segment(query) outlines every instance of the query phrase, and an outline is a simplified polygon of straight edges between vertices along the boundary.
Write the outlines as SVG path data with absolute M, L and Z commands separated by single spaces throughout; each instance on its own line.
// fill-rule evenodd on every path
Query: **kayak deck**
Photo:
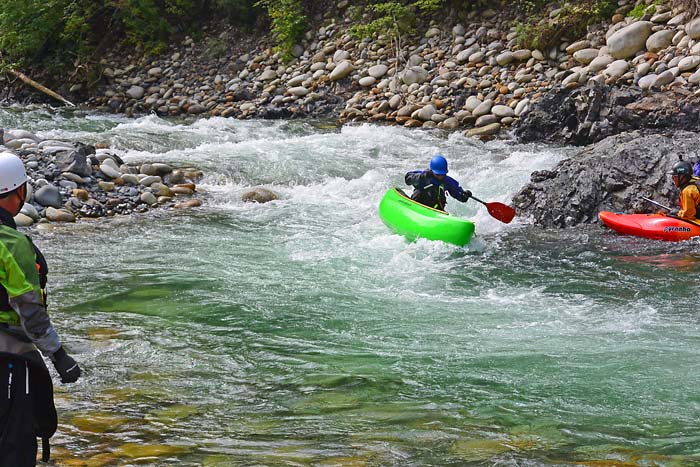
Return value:
M 382 220 L 392 231 L 403 236 L 412 241 L 418 238 L 441 241 L 461 246 L 468 244 L 473 236 L 475 227 L 473 222 L 430 207 L 425 206 L 413 200 L 398 188 L 391 188 L 386 192 L 379 205 L 379 215 Z
M 700 235 L 700 226 L 690 221 L 671 216 L 659 214 L 621 214 L 605 211 L 601 211 L 598 216 L 604 224 L 613 230 L 622 234 L 657 240 L 672 241 L 683 241 Z

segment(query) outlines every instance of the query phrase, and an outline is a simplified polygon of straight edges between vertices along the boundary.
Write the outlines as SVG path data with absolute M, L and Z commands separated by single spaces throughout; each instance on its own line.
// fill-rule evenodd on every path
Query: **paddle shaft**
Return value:
M 642 197 L 642 199 L 656 206 L 666 210 L 668 211 L 672 211 L 673 209 L 669 207 L 659 203 L 655 201 L 645 197 Z
M 487 203 L 479 199 L 472 195 L 470 198 L 484 205 L 487 205 Z

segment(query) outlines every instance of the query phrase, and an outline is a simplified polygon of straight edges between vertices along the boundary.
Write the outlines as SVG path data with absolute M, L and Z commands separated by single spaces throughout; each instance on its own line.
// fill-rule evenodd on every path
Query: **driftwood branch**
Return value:
M 45 94 L 67 105 L 71 106 L 75 106 L 75 105 L 57 93 L 33 80 L 22 73 L 18 71 L 14 70 L 9 70 L 9 73 L 15 76 L 25 83 Z

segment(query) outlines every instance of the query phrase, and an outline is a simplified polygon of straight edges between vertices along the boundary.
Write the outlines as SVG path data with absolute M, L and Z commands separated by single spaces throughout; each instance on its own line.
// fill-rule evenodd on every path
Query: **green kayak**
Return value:
M 461 246 L 468 244 L 472 238 L 475 228 L 474 223 L 468 220 L 453 216 L 445 212 L 425 206 L 411 199 L 401 190 L 397 188 L 387 190 L 379 205 L 379 216 L 386 225 L 395 232 L 411 240 L 418 238 L 425 238 L 431 240 L 438 240 Z

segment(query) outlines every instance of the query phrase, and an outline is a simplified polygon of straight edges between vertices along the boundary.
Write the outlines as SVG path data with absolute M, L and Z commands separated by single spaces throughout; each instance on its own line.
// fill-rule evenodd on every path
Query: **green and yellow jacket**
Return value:
M 44 257 L 28 236 L 17 231 L 13 216 L 0 207 L 0 340 L 5 334 L 27 342 L 31 342 L 49 357 L 61 347 L 61 343 L 47 313 L 45 288 L 48 271 Z

